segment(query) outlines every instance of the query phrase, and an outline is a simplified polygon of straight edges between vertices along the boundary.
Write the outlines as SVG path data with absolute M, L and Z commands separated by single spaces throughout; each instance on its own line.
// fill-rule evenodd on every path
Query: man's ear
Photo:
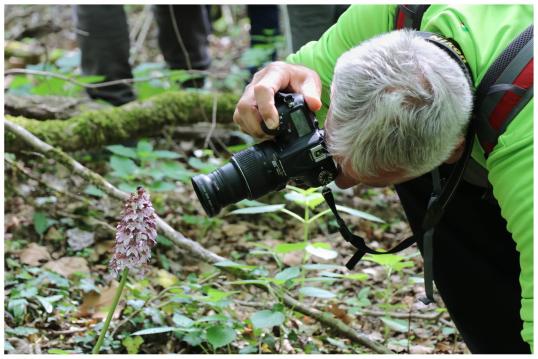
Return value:
M 458 142 L 458 143 L 453 150 L 450 156 L 444 163 L 447 164 L 452 164 L 458 161 L 461 157 L 464 151 L 465 147 L 465 138 L 461 136 Z

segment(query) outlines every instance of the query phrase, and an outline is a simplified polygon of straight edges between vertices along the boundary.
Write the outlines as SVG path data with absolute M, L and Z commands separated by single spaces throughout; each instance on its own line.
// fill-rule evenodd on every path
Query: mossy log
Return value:
M 86 112 L 66 120 L 35 120 L 22 117 L 6 116 L 6 119 L 22 126 L 42 140 L 65 151 L 74 151 L 82 149 L 95 149 L 107 144 L 111 144 L 159 133 L 165 126 L 176 125 L 185 125 L 212 120 L 213 107 L 216 98 L 216 123 L 231 123 L 234 109 L 238 99 L 237 95 L 218 93 L 179 91 L 157 95 L 143 102 L 134 102 L 123 106 L 96 111 Z M 18 140 L 13 134 L 5 132 L 5 151 L 10 152 L 16 152 L 25 149 L 26 145 Z

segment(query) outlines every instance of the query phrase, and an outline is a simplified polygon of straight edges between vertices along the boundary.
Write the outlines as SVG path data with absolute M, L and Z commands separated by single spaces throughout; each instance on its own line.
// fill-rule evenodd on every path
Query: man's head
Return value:
M 462 143 L 472 109 L 472 92 L 464 73 L 456 62 L 447 53 L 408 30 L 399 30 L 382 35 L 364 42 L 342 55 L 337 61 L 332 85 L 331 106 L 326 123 L 329 150 L 342 167 L 345 174 L 367 184 L 380 185 L 399 183 L 426 173 L 442 163 L 451 159 Z

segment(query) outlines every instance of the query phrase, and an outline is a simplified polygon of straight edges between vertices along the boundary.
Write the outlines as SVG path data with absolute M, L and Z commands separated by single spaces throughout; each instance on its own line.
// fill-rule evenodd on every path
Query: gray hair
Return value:
M 469 83 L 459 65 L 442 50 L 420 37 L 413 31 L 405 29 L 384 34 L 364 42 L 343 54 L 338 60 L 334 71 L 329 128 L 330 132 L 329 151 L 349 162 L 353 170 L 362 175 L 377 176 L 385 171 L 401 171 L 410 176 L 417 176 L 426 173 L 448 159 L 466 130 L 472 109 L 472 93 Z

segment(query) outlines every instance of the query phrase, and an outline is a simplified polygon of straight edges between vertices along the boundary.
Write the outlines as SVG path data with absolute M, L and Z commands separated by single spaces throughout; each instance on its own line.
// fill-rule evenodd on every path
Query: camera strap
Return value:
M 367 246 L 364 239 L 360 236 L 353 234 L 338 213 L 331 189 L 326 186 L 322 189 L 322 195 L 335 217 L 341 234 L 343 238 L 354 246 L 357 250 L 350 260 L 346 263 L 346 267 L 350 270 L 355 266 L 366 253 L 377 255 L 380 254 L 390 254 L 398 252 L 421 240 L 423 241 L 424 276 L 425 289 L 426 297 L 419 298 L 425 305 L 434 302 L 433 293 L 433 239 L 435 227 L 440 220 L 446 207 L 450 201 L 463 177 L 466 165 L 470 159 L 476 132 L 475 121 L 471 121 L 466 135 L 464 152 L 458 161 L 453 167 L 450 176 L 446 181 L 442 179 L 438 167 L 431 172 L 432 176 L 432 192 L 428 204 L 421 228 L 418 232 L 402 241 L 390 250 L 386 251 L 377 251 Z

